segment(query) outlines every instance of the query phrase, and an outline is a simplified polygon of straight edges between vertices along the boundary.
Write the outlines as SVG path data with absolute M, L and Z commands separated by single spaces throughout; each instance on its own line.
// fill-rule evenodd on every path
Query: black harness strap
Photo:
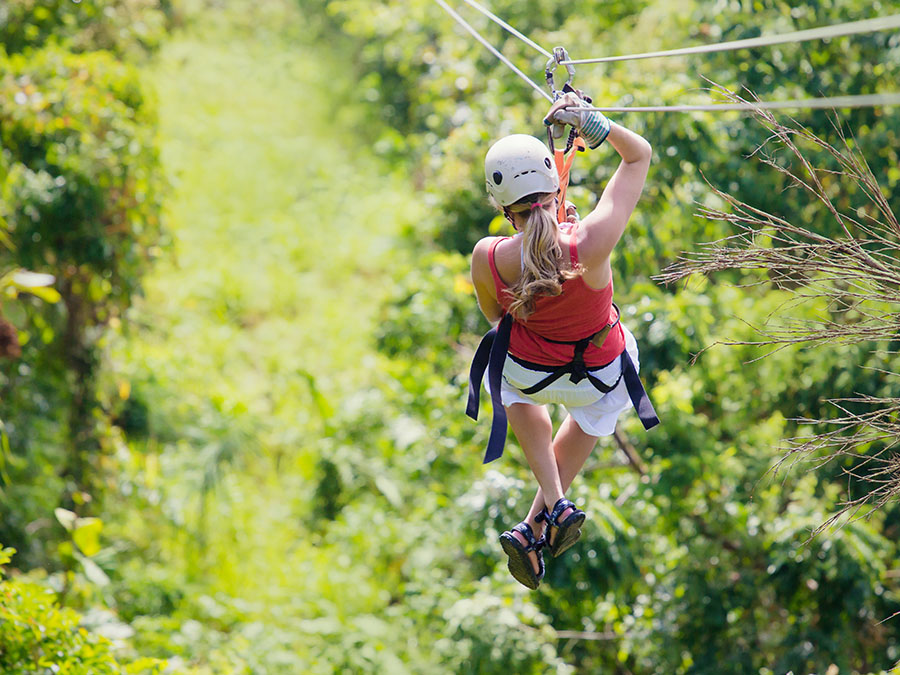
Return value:
M 498 325 L 486 333 L 477 349 L 470 369 L 469 382 L 469 393 L 466 414 L 474 420 L 477 420 L 480 400 L 480 389 L 485 369 L 487 369 L 493 412 L 492 425 L 484 461 L 488 463 L 500 457 L 504 449 L 507 427 L 507 415 L 501 399 L 501 387 L 502 371 L 509 345 L 512 323 L 512 315 L 505 314 Z
M 506 437 L 507 417 L 501 398 L 502 371 L 508 351 L 513 320 L 511 314 L 505 314 L 497 327 L 490 330 L 483 338 L 477 349 L 471 365 L 469 377 L 469 389 L 466 414 L 477 421 L 480 401 L 480 387 L 486 369 L 487 371 L 493 411 L 492 427 L 483 463 L 489 463 L 502 455 Z M 630 355 L 625 349 L 619 358 L 622 366 L 620 374 L 615 383 L 609 386 L 591 373 L 584 362 L 584 353 L 591 342 L 597 338 L 602 344 L 609 332 L 619 321 L 618 315 L 616 320 L 593 335 L 577 341 L 558 341 L 538 336 L 549 342 L 575 345 L 573 359 L 565 365 L 553 367 L 530 363 L 511 355 L 516 362 L 531 369 L 547 371 L 549 375 L 536 384 L 520 391 L 527 395 L 537 393 L 565 375 L 569 375 L 572 382 L 576 384 L 586 378 L 601 393 L 610 393 L 624 377 L 629 396 L 645 429 L 648 430 L 659 424 L 659 420 L 640 379 Z
M 587 378 L 595 388 L 602 393 L 607 393 L 613 390 L 621 378 L 621 374 L 613 385 L 607 385 L 601 380 L 590 373 L 584 361 L 584 353 L 594 336 L 591 336 L 570 344 L 574 344 L 575 348 L 572 361 L 564 365 L 557 367 L 545 378 L 530 387 L 520 390 L 527 395 L 531 395 L 544 389 L 555 381 L 568 374 L 574 385 Z M 521 360 L 515 359 L 521 364 Z
M 607 393 L 617 386 L 622 374 L 613 385 L 609 386 L 591 374 L 584 361 L 584 354 L 589 344 L 593 342 L 596 346 L 600 347 L 613 328 L 619 323 L 621 313 L 618 307 L 613 303 L 616 310 L 616 319 L 594 334 L 582 339 L 574 341 L 567 341 L 555 340 L 541 336 L 542 340 L 556 344 L 575 345 L 572 360 L 568 363 L 562 366 L 546 368 L 538 366 L 534 369 L 534 365 L 513 357 L 517 362 L 531 369 L 548 370 L 551 374 L 531 387 L 521 390 L 525 395 L 531 395 L 542 390 L 563 376 L 568 374 L 572 383 L 577 384 L 587 378 L 595 388 L 602 393 Z
M 645 430 L 649 430 L 660 423 L 659 419 L 644 387 L 632 359 L 626 350 L 622 353 L 623 375 L 628 393 L 631 401 Z

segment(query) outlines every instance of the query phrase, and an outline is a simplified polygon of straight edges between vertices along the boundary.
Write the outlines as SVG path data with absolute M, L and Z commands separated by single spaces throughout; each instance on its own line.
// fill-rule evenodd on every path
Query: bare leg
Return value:
M 562 493 L 567 490 L 592 451 L 597 441 L 597 437 L 586 434 L 571 417 L 567 416 L 560 428 L 553 442 L 553 448 L 556 458 Z M 525 522 L 529 523 L 535 532 L 535 537 L 539 536 L 534 520 L 537 514 L 546 506 L 550 511 L 558 498 L 545 499 L 543 489 L 539 487 Z M 548 535 L 548 541 L 552 540 L 555 530 Z M 567 510 L 561 516 L 562 520 L 571 510 Z
M 516 403 L 507 407 L 508 420 L 524 453 L 529 465 L 537 480 L 541 490 L 540 494 L 545 494 L 553 500 L 551 504 L 563 496 L 563 489 L 561 484 L 557 458 L 554 452 L 551 420 L 545 407 L 521 403 Z M 541 530 L 532 517 L 536 514 L 529 513 L 527 521 L 538 539 Z M 538 569 L 537 556 L 533 551 L 529 555 L 536 572 Z M 520 533 L 514 531 L 514 535 L 523 545 L 527 543 Z
M 563 496 L 563 492 L 556 456 L 554 452 L 551 420 L 545 407 L 521 403 L 515 403 L 507 408 L 508 419 L 528 462 L 544 494 L 555 501 Z

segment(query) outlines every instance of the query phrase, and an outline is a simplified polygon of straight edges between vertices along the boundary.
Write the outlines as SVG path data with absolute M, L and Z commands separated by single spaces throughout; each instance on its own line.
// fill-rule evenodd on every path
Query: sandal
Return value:
M 558 557 L 576 543 L 581 535 L 581 526 L 586 518 L 586 514 L 580 510 L 569 500 L 561 497 L 554 506 L 552 512 L 548 513 L 546 507 L 534 519 L 539 522 L 547 520 L 547 527 L 544 538 L 548 549 L 551 555 Z M 570 508 L 574 509 L 563 522 L 559 522 L 560 515 Z M 550 527 L 556 527 L 557 530 L 551 544 L 550 537 Z
M 520 533 L 529 544 L 525 547 L 511 531 L 506 531 L 501 534 L 499 539 L 504 552 L 509 556 L 508 569 L 515 580 L 528 588 L 533 590 L 538 588 L 545 572 L 543 557 L 541 551 L 545 543 L 544 537 L 537 541 L 530 526 L 524 522 L 520 522 L 511 529 Z M 533 565 L 528 555 L 532 551 L 536 552 L 539 568 L 539 572 L 535 573 Z

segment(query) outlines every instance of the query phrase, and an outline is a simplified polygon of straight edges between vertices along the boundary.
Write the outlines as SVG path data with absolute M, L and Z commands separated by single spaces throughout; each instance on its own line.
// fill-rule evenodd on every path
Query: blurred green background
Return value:
M 824 400 L 856 393 L 898 397 L 897 342 L 784 349 L 766 358 L 752 345 L 701 350 L 721 340 L 755 340 L 752 327 L 773 314 L 821 318 L 831 308 L 813 303 L 795 307 L 759 273 L 731 273 L 665 288 L 650 278 L 688 249 L 731 233 L 725 224 L 696 217 L 698 207 L 722 205 L 710 185 L 832 237 L 840 233 L 829 213 L 752 154 L 768 131 L 742 113 L 613 115 L 655 146 L 647 188 L 613 260 L 618 304 L 641 346 L 642 373 L 664 423 L 648 435 L 631 413 L 619 423 L 620 442 L 634 447 L 647 469 L 637 472 L 614 439 L 602 439 L 570 494 L 590 515 L 583 539 L 565 558 L 549 560 L 545 584 L 531 593 L 509 578 L 496 535 L 519 520 L 531 499 L 533 480 L 514 442 L 496 465 L 480 465 L 489 425 L 463 417 L 468 361 L 486 324 L 477 309 L 468 276 L 468 253 L 480 236 L 505 231 L 484 198 L 481 160 L 490 142 L 512 131 L 541 135 L 545 102 L 427 0 L 4 0 L 0 16 L 0 546 L 0 673 L 754 673 L 881 674 L 900 658 L 900 574 L 896 561 L 900 508 L 892 502 L 810 540 L 810 532 L 868 486 L 843 474 L 878 447 L 855 448 L 859 457 L 769 471 L 786 452 L 785 439 L 812 433 L 795 419 L 837 416 Z M 900 73 L 900 35 L 897 31 L 713 55 L 579 67 L 575 82 L 602 104 L 708 103 L 708 80 L 770 100 L 896 91 Z M 489 8 L 547 48 L 561 43 L 577 58 L 733 40 L 891 14 L 896 4 L 858 0 L 493 1 Z M 832 141 L 851 132 L 893 206 L 900 200 L 899 109 L 866 108 L 849 111 L 796 111 L 796 122 Z M 606 146 L 577 159 L 570 198 L 588 210 L 618 162 Z M 465 6 L 458 10 L 539 83 L 545 59 Z M 827 186 L 840 209 L 865 213 L 865 194 L 835 175 Z

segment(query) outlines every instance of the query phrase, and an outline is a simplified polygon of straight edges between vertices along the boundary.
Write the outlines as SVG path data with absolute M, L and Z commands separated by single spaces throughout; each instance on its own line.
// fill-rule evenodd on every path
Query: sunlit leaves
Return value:
M 43 46 L 49 42 L 61 42 L 74 51 L 104 49 L 139 57 L 157 45 L 165 33 L 166 13 L 172 9 L 169 0 L 118 0 L 114 2 L 107 0 L 44 0 L 40 2 L 25 0 L 7 0 L 0 12 L 0 42 L 8 55 Z
M 74 610 L 57 607 L 52 590 L 30 582 L 3 580 L 0 584 L 0 622 L 3 626 L 0 636 L 0 668 L 9 673 L 36 673 L 51 672 L 69 675 L 119 675 L 126 664 L 118 661 L 113 654 L 111 642 L 79 627 L 80 617 Z M 146 658 L 129 664 L 127 673 L 157 675 L 165 665 L 163 661 Z

